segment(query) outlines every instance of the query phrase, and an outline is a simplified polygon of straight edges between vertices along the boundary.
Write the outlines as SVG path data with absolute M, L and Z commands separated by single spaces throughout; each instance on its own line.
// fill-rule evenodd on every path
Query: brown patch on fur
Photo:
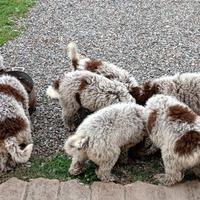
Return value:
M 189 131 L 183 135 L 180 139 L 176 141 L 175 148 L 175 152 L 179 154 L 180 155 L 186 155 L 191 154 L 193 150 L 197 148 L 197 147 L 200 143 L 200 133 L 194 130 L 190 130 L 192 131 Z
M 131 91 L 130 92 L 131 95 L 136 99 L 136 103 L 141 105 L 145 105 L 146 101 L 155 94 L 158 94 L 158 85 L 156 84 L 151 85 L 149 80 L 149 82 L 144 83 L 143 88 L 137 87 L 133 87 Z
M 85 89 L 88 84 L 86 80 L 85 80 L 83 77 L 80 81 L 79 91 L 81 91 Z
M 3 121 L 0 122 L 0 140 L 3 140 L 9 137 L 17 135 L 20 131 L 24 130 L 27 126 L 27 125 L 26 121 L 22 118 L 21 117 L 17 117 L 15 118 L 7 118 Z
M 152 111 L 149 115 L 147 122 L 147 129 L 149 134 L 151 134 L 152 129 L 155 125 L 155 124 L 157 117 L 157 111 L 153 110 L 155 111 Z
M 81 94 L 77 93 L 75 94 L 75 98 L 77 102 L 79 105 L 80 107 L 81 105 L 80 95 Z
M 196 120 L 197 114 L 193 112 L 193 111 L 186 107 L 180 105 L 177 105 L 169 107 L 169 111 L 168 115 L 172 121 L 179 120 L 181 120 L 183 122 L 192 123 Z
M 136 103 L 139 104 L 141 104 L 140 98 L 141 94 L 141 88 L 139 87 L 132 87 L 130 92 L 128 93 L 132 94 L 130 95 L 136 99 Z
M 110 75 L 106 75 L 105 77 L 111 80 L 114 79 L 114 76 Z
M 98 68 L 98 67 L 102 65 L 102 62 L 100 61 L 94 60 L 92 60 L 86 63 L 86 70 L 93 72 L 95 72 Z
M 0 75 L 5 74 L 6 73 L 5 69 L 0 69 Z
M 72 66 L 73 66 L 75 70 L 77 70 L 78 62 L 78 60 L 74 58 L 72 60 Z
M 57 90 L 59 89 L 60 84 L 60 80 L 55 80 L 52 82 L 52 86 Z
M 14 88 L 9 85 L 4 84 L 0 84 L 0 92 L 1 92 L 7 95 L 12 96 L 19 102 L 22 102 L 22 104 L 25 100 L 25 98 Z

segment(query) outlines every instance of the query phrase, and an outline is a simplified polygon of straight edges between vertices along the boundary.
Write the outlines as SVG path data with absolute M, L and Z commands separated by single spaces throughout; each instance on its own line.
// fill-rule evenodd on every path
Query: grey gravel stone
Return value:
M 66 46 L 71 41 L 77 42 L 81 53 L 90 57 L 103 59 L 114 63 L 132 72 L 140 82 L 141 81 L 166 74 L 173 74 L 179 72 L 185 72 L 189 71 L 194 72 L 199 71 L 200 55 L 200 0 L 139 0 L 135 1 L 131 0 L 89 0 L 85 1 L 81 0 L 38 0 L 36 5 L 21 23 L 26 25 L 27 29 L 19 37 L 0 48 L 0 52 L 4 58 L 6 66 L 12 67 L 16 66 L 25 67 L 27 72 L 33 77 L 38 96 L 37 102 L 37 110 L 32 117 L 34 127 L 33 136 L 35 143 L 34 153 L 49 155 L 62 150 L 64 141 L 69 134 L 64 128 L 61 117 L 61 110 L 57 102 L 48 100 L 45 94 L 45 90 L 52 80 L 58 77 L 69 70 L 69 61 L 66 54 Z

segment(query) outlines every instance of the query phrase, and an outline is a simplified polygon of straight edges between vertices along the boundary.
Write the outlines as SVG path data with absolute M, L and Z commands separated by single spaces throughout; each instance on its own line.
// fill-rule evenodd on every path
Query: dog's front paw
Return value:
M 155 181 L 156 180 L 162 185 L 170 186 L 174 184 L 174 183 L 166 174 L 162 173 L 160 174 L 156 174 L 154 177 Z

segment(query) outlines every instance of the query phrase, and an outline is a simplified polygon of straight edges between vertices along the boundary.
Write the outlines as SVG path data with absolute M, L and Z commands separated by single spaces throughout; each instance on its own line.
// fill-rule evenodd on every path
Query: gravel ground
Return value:
M 68 134 L 65 130 L 60 116 L 61 112 L 58 102 L 47 99 L 45 91 L 52 79 L 57 77 L 64 72 L 69 71 L 69 61 L 66 54 L 66 47 L 69 41 L 77 41 L 82 54 L 95 58 L 102 58 L 129 70 L 135 74 L 136 78 L 140 81 L 166 74 L 173 74 L 179 72 L 191 71 L 192 72 L 199 71 L 200 55 L 200 0 L 136 0 L 89 0 L 85 1 L 81 0 L 38 0 L 37 4 L 28 15 L 27 19 L 21 22 L 27 26 L 26 31 L 19 37 L 15 40 L 9 42 L 4 46 L 0 48 L 0 51 L 4 57 L 6 65 L 10 67 L 18 66 L 25 67 L 27 72 L 33 77 L 38 96 L 37 110 L 32 117 L 34 128 L 33 135 L 35 143 L 35 154 L 51 155 L 62 150 L 63 143 Z

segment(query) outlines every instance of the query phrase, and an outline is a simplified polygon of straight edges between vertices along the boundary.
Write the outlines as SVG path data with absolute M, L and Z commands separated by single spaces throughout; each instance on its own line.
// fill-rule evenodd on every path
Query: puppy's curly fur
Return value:
M 64 78 L 60 80 L 54 81 L 52 85 L 47 89 L 47 95 L 53 98 L 58 98 L 62 108 L 63 118 L 67 126 L 72 130 L 74 129 L 74 120 L 75 114 L 81 106 L 93 112 L 98 110 L 109 105 L 120 102 L 135 102 L 135 100 L 129 93 L 126 87 L 120 82 L 114 80 L 112 81 L 102 76 L 85 70 L 86 71 L 76 71 L 65 74 Z
M 0 78 L 0 128 L 0 171 L 5 171 L 9 170 L 10 166 L 14 166 L 18 163 L 23 163 L 27 162 L 30 157 L 33 147 L 32 143 L 30 123 L 28 113 L 28 95 L 23 85 L 14 77 L 6 75 L 2 75 Z M 22 144 L 28 145 L 22 150 L 19 148 Z
M 127 149 L 130 147 L 135 145 L 141 141 L 146 133 L 145 128 L 146 115 L 144 107 L 141 106 L 134 103 L 120 103 L 113 105 L 109 106 L 100 110 L 86 118 L 78 128 L 75 134 L 69 137 L 66 142 L 64 146 L 65 151 L 68 155 L 72 156 L 72 163 L 69 170 L 69 174 L 76 175 L 81 173 L 84 165 L 84 162 L 89 159 L 98 165 L 99 167 L 96 173 L 99 179 L 103 181 L 113 181 L 114 177 L 110 173 L 113 167 L 117 161 L 119 157 L 120 153 L 122 149 Z
M 156 95 L 149 99 L 146 104 L 146 109 L 150 109 L 150 113 L 147 122 L 147 127 L 151 141 L 159 148 L 160 148 L 165 169 L 165 174 L 160 174 L 155 176 L 161 183 L 167 185 L 172 185 L 182 180 L 184 175 L 184 171 L 187 169 L 198 166 L 200 163 L 200 117 L 192 110 L 185 104 L 179 101 L 174 97 L 162 95 Z
M 138 83 L 134 77 L 127 71 L 111 63 L 99 60 L 92 59 L 88 58 L 80 58 L 81 56 L 79 55 L 77 46 L 74 42 L 70 42 L 68 46 L 68 55 L 72 63 L 72 69 L 75 70 L 87 70 L 95 73 L 100 74 L 104 76 L 109 79 L 113 80 L 113 79 L 121 82 L 125 84 L 130 92 L 131 91 L 133 90 L 131 89 L 139 85 L 138 84 Z
M 157 94 L 161 94 L 173 96 L 190 107 L 193 111 L 199 115 L 200 115 L 200 73 L 185 73 L 181 74 L 177 74 L 173 76 L 162 76 L 162 77 L 151 80 L 144 83 L 143 86 L 134 89 L 138 89 L 138 92 L 133 92 L 132 94 L 138 104 L 143 105 L 145 105 L 146 101 L 154 95 Z M 145 155 L 152 154 L 156 151 L 156 149 L 151 143 L 148 137 L 146 140 L 145 138 L 145 146 L 141 147 L 141 149 L 139 149 L 138 154 L 141 156 Z
M 140 94 L 136 97 L 138 100 L 139 104 L 143 104 L 144 105 L 147 100 L 152 96 L 156 94 L 162 94 L 176 97 L 179 101 L 183 102 L 191 108 L 195 112 L 200 115 L 200 103 L 199 105 L 200 97 L 200 73 L 184 73 L 182 74 L 177 74 L 173 76 L 165 76 L 155 79 L 149 81 L 143 84 L 141 88 Z

